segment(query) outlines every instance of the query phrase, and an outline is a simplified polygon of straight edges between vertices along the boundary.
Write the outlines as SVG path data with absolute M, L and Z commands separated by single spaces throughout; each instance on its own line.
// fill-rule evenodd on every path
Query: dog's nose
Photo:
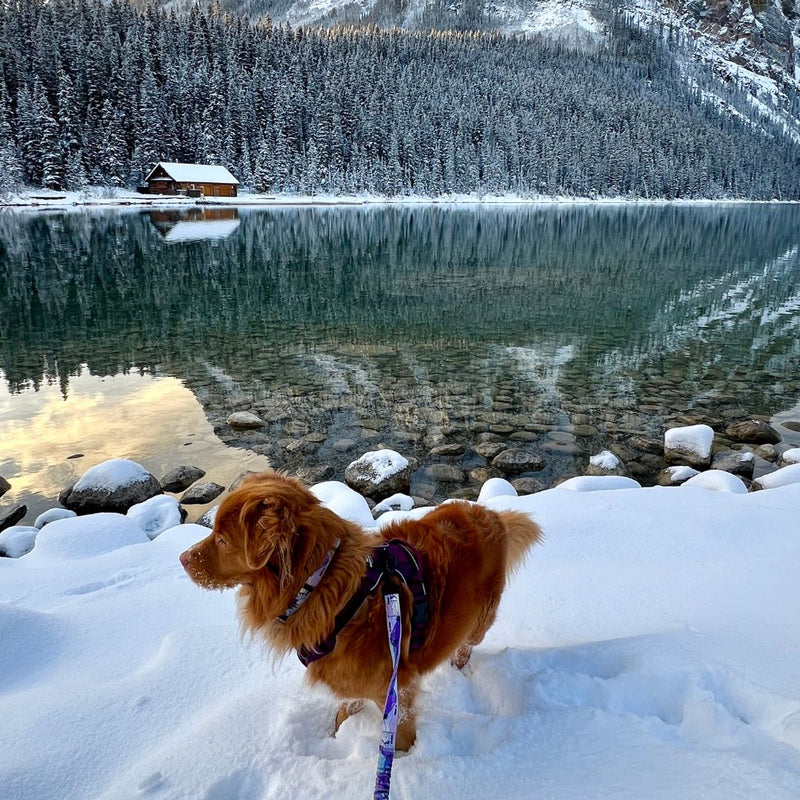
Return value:
M 190 559 L 190 551 L 187 550 L 182 553 L 179 558 L 181 563 L 184 568 L 186 568 Z

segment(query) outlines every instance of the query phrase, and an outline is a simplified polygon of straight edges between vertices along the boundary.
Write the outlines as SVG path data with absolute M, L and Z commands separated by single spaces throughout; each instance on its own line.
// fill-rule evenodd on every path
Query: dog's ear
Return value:
M 242 515 L 248 517 L 244 523 L 245 532 L 245 561 L 252 570 L 260 570 L 269 563 L 278 576 L 281 589 L 287 584 L 291 576 L 293 542 L 296 533 L 293 511 L 277 497 L 267 497 L 250 504 Z

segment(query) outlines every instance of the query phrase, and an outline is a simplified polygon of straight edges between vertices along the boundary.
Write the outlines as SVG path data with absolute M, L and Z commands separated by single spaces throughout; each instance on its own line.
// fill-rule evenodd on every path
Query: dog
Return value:
M 327 639 L 329 652 L 306 666 L 309 682 L 325 684 L 342 702 L 334 720 L 333 735 L 344 721 L 371 699 L 382 709 L 392 672 L 383 599 L 379 590 L 368 594 L 339 631 L 335 631 L 336 618 L 359 590 L 377 547 L 396 539 L 406 543 L 405 551 L 421 562 L 427 619 L 414 648 L 410 637 L 420 614 L 414 615 L 415 595 L 408 586 L 399 581 L 403 637 L 398 671 L 399 709 L 396 749 L 408 750 L 416 739 L 415 699 L 421 676 L 447 661 L 461 669 L 494 621 L 507 578 L 532 546 L 542 539 L 541 529 L 526 514 L 511 511 L 495 512 L 466 501 L 449 501 L 419 518 L 393 522 L 373 534 L 329 511 L 301 481 L 272 471 L 249 476 L 220 503 L 212 533 L 179 556 L 184 569 L 195 583 L 208 590 L 239 587 L 238 609 L 243 629 L 263 639 L 278 655 L 294 650 L 302 654 Z

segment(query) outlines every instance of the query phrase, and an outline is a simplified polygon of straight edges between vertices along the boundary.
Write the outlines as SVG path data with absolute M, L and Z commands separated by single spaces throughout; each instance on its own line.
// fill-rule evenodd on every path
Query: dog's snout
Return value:
M 182 552 L 179 558 L 180 562 L 184 568 L 187 568 L 189 562 L 191 557 L 191 554 L 189 550 Z

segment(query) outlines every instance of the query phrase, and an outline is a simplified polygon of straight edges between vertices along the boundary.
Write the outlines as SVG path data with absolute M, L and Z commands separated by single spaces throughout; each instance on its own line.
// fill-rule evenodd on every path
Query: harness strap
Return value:
M 411 617 L 410 652 L 418 649 L 423 645 L 428 617 L 428 607 L 426 587 L 423 579 L 421 555 L 415 547 L 399 539 L 393 539 L 375 548 L 367 560 L 367 568 L 358 589 L 336 616 L 331 633 L 322 641 L 310 646 L 302 645 L 297 652 L 299 660 L 305 666 L 329 654 L 334 649 L 338 635 L 354 616 L 368 596 L 385 581 L 400 581 L 410 590 L 414 601 Z

